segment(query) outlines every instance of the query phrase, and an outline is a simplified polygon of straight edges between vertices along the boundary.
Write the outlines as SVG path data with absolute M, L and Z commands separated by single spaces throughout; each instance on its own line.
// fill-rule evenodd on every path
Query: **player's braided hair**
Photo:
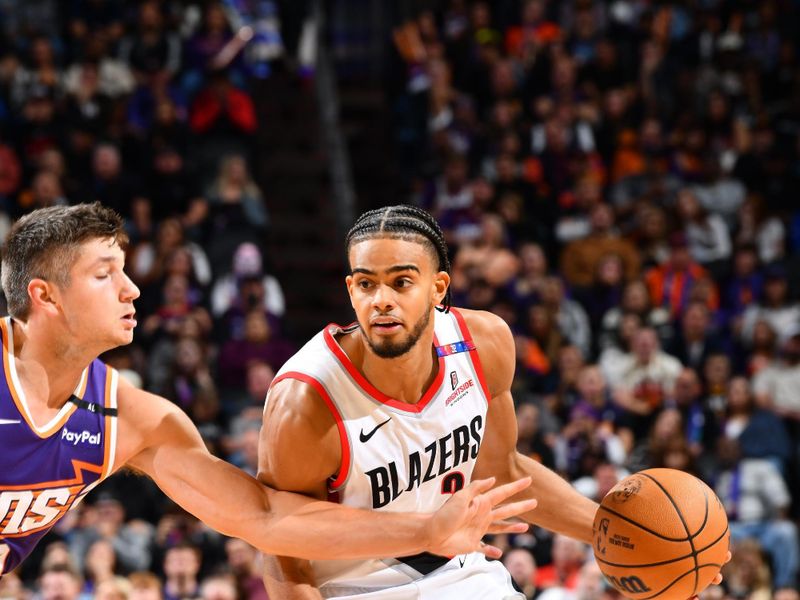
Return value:
M 347 234 L 345 242 L 347 253 L 353 244 L 366 239 L 381 237 L 388 237 L 402 239 L 412 238 L 416 240 L 420 238 L 424 239 L 438 258 L 438 270 L 450 273 L 450 266 L 447 247 L 442 230 L 434 218 L 426 211 L 411 205 L 395 205 L 368 211 L 361 215 Z M 451 293 L 449 287 L 442 302 L 442 311 L 449 312 L 451 301 Z

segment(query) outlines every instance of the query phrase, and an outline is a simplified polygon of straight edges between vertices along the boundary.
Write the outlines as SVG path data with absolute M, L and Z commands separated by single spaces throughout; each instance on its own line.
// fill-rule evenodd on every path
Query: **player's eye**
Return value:
M 357 285 L 362 289 L 364 290 L 368 289 L 373 286 L 372 285 L 372 284 L 369 280 L 363 279 L 359 281 L 358 281 Z
M 403 288 L 408 287 L 412 285 L 412 281 L 410 279 L 406 278 L 399 278 L 395 283 L 396 287 L 401 288 Z

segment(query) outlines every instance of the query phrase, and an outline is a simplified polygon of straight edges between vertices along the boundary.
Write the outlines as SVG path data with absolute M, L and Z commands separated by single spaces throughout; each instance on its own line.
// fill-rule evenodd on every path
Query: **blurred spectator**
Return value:
M 760 371 L 753 379 L 753 387 L 757 404 L 793 421 L 800 421 L 800 328 L 797 324 L 782 335 L 781 352 L 779 358 Z
M 33 179 L 31 188 L 20 195 L 19 204 L 26 212 L 40 208 L 59 205 L 65 205 L 69 203 L 64 195 L 61 183 L 57 175 L 48 171 L 40 171 Z
M 219 156 L 221 149 L 230 149 L 231 147 L 246 148 L 250 136 L 255 133 L 258 123 L 253 99 L 247 91 L 235 87 L 227 74 L 223 71 L 215 71 L 210 74 L 207 84 L 195 95 L 190 108 L 189 123 L 191 130 L 196 134 L 204 134 L 204 145 L 208 154 L 214 151 L 214 156 Z
M 128 579 L 131 584 L 131 590 L 129 596 L 129 600 L 163 600 L 162 585 L 160 580 L 153 574 L 149 572 L 134 572 L 129 575 Z
M 130 207 L 134 199 L 142 194 L 137 183 L 130 178 L 123 168 L 121 154 L 118 148 L 111 144 L 98 144 L 94 150 L 92 160 L 92 179 L 76 200 L 87 202 L 99 201 L 126 216 L 129 214 Z
M 748 380 L 743 377 L 734 377 L 729 384 L 727 404 L 728 409 L 724 425 L 724 436 L 738 440 L 742 457 L 748 458 L 771 459 L 782 474 L 785 470 L 793 455 L 793 446 L 783 422 L 774 413 L 757 407 Z
M 708 274 L 701 266 L 692 260 L 687 244 L 686 236 L 678 231 L 670 239 L 671 252 L 668 261 L 663 264 L 648 271 L 645 276 L 651 298 L 655 306 L 662 306 L 668 310 L 673 318 L 681 316 L 692 296 L 693 290 L 699 283 L 708 280 Z M 715 292 L 708 300 L 709 308 L 716 309 L 718 305 L 718 299 Z
M 727 227 L 722 217 L 715 213 L 709 213 L 701 204 L 694 192 L 689 188 L 685 188 L 679 192 L 677 202 L 677 211 L 685 232 L 689 251 L 692 258 L 714 274 L 715 278 L 720 279 L 726 275 L 728 263 L 732 250 L 730 235 Z
M 216 319 L 235 309 L 238 319 L 238 324 L 230 318 L 226 319 L 229 323 L 228 335 L 235 339 L 241 339 L 243 331 L 243 317 L 249 311 L 257 307 L 261 307 L 270 314 L 281 317 L 286 310 L 283 292 L 279 283 L 275 277 L 264 271 L 262 253 L 255 244 L 246 242 L 238 246 L 234 254 L 230 271 L 217 277 L 211 292 L 211 310 Z
M 81 579 L 78 573 L 69 566 L 65 564 L 55 564 L 43 570 L 39 580 L 40 596 L 42 600 L 83 600 L 88 597 L 82 596 L 81 591 Z
M 222 385 L 233 388 L 244 388 L 246 381 L 246 368 L 250 362 L 256 360 L 265 362 L 277 370 L 281 367 L 286 360 L 294 353 L 294 347 L 285 340 L 276 335 L 271 329 L 266 315 L 263 311 L 256 309 L 247 313 L 245 318 L 243 338 L 239 340 L 234 339 L 226 342 L 220 350 L 219 359 L 219 380 Z
M 763 298 L 747 307 L 743 313 L 740 336 L 745 344 L 751 343 L 753 335 L 753 330 L 757 321 L 765 320 L 775 332 L 782 336 L 800 324 L 800 305 L 790 297 L 786 269 L 779 265 L 772 265 L 766 269 Z
M 706 453 L 711 451 L 720 432 L 720 423 L 716 415 L 703 401 L 702 386 L 697 370 L 687 367 L 682 369 L 675 381 L 672 394 L 665 399 L 665 406 L 679 410 L 685 429 L 685 437 L 694 458 L 699 459 Z
M 541 305 L 553 315 L 563 336 L 580 349 L 583 357 L 590 357 L 592 334 L 588 318 L 585 311 L 577 302 L 566 297 L 563 282 L 557 277 L 547 277 L 542 288 Z
M 541 246 L 532 242 L 521 245 L 517 250 L 520 260 L 520 269 L 516 276 L 509 284 L 510 295 L 520 309 L 539 301 L 548 271 L 548 265 L 547 258 Z
M 725 322 L 733 321 L 733 328 L 738 331 L 741 327 L 740 318 L 746 309 L 762 297 L 764 285 L 764 275 L 758 267 L 758 258 L 754 245 L 744 244 L 734 250 L 732 270 L 732 275 L 728 284 L 727 290 L 722 299 L 724 308 L 726 309 Z
M 592 476 L 585 476 L 573 481 L 572 484 L 579 492 L 599 503 L 610 491 L 617 483 L 629 475 L 629 472 L 624 468 L 615 465 L 609 462 L 600 462 L 595 467 Z
M 578 583 L 580 570 L 585 561 L 587 549 L 584 543 L 560 534 L 556 534 L 553 539 L 552 554 L 552 564 L 536 566 L 535 585 L 537 589 L 544 590 L 554 587 L 561 587 L 574 591 Z
M 203 600 L 237 600 L 238 596 L 236 582 L 232 575 L 218 574 L 220 575 L 213 575 L 203 580 L 200 589 L 199 599 Z
M 88 594 L 94 594 L 98 593 L 99 587 L 103 583 L 114 579 L 116 566 L 116 556 L 114 548 L 110 541 L 105 539 L 99 539 L 89 546 L 85 561 L 84 569 L 85 577 L 83 591 Z
M 188 273 L 180 271 L 173 273 L 184 277 L 201 288 L 210 284 L 212 275 L 210 263 L 206 253 L 200 245 L 185 238 L 185 232 L 178 219 L 170 218 L 162 221 L 159 225 L 154 240 L 145 239 L 136 244 L 129 250 L 130 276 L 142 290 L 142 298 L 140 304 L 144 304 L 147 311 L 151 313 L 161 300 L 163 279 L 168 275 L 167 268 L 176 266 L 171 260 L 182 260 L 176 255 L 179 251 L 189 258 L 191 267 Z M 192 299 L 196 304 L 202 300 L 195 288 Z
M 734 238 L 737 244 L 747 243 L 754 245 L 757 249 L 759 260 L 764 264 L 769 264 L 784 258 L 785 250 L 785 228 L 781 220 L 777 217 L 768 215 L 763 199 L 757 195 L 750 195 L 739 210 L 738 229 L 735 234 Z
M 194 598 L 199 595 L 200 589 L 198 579 L 201 563 L 201 556 L 199 548 L 187 542 L 181 542 L 167 549 L 164 559 L 163 568 L 165 579 L 163 591 L 164 600 L 179 600 L 183 598 Z
M 261 555 L 257 550 L 242 540 L 238 539 L 228 539 L 225 544 L 225 549 L 228 564 L 232 570 L 240 596 L 253 600 L 268 600 L 262 577 L 263 567 L 261 563 Z
M 516 409 L 517 425 L 517 451 L 542 464 L 552 469 L 555 465 L 553 451 L 540 426 L 540 410 L 537 405 L 529 402 L 519 404 Z
M 79 94 L 87 76 L 87 72 L 96 71 L 93 76 L 90 72 L 88 77 L 97 77 L 97 91 L 110 98 L 117 98 L 122 97 L 132 92 L 135 86 L 135 80 L 128 64 L 108 54 L 108 35 L 95 30 L 83 43 L 83 56 L 68 68 L 64 76 L 64 89 L 71 94 Z M 80 2 L 85 5 L 104 6 L 112 6 L 115 2 L 108 0 L 101 2 L 94 2 L 90 1 Z
M 684 435 L 684 425 L 681 412 L 674 408 L 667 408 L 662 410 L 647 422 L 652 423 L 646 435 L 641 432 L 641 428 L 636 433 L 636 445 L 630 454 L 626 467 L 632 472 L 663 465 L 663 459 L 670 451 L 686 443 Z M 641 419 L 639 423 L 645 423 Z
M 791 500 L 788 490 L 779 472 L 772 462 L 763 459 L 742 458 L 738 441 L 730 438 L 720 438 L 717 450 L 721 470 L 715 489 L 728 514 L 732 541 L 736 542 L 742 539 L 756 539 L 770 555 L 774 573 L 773 583 L 777 587 L 796 585 L 797 570 L 800 565 L 800 550 L 796 525 L 786 517 Z
M 536 572 L 537 567 L 534 559 L 531 553 L 527 550 L 523 548 L 516 548 L 505 553 L 502 560 L 504 565 L 509 572 L 517 587 L 525 595 L 526 599 L 531 600 L 536 596 L 537 591 L 535 586 Z
M 681 363 L 697 371 L 701 370 L 709 355 L 724 352 L 728 349 L 721 337 L 714 333 L 712 327 L 711 314 L 706 304 L 698 301 L 692 301 L 687 307 L 680 321 L 680 325 L 677 334 L 666 348 L 667 352 L 678 359 Z
M 623 265 L 625 279 L 629 280 L 639 276 L 640 258 L 635 246 L 614 232 L 613 212 L 609 206 L 599 203 L 591 212 L 591 232 L 587 237 L 572 242 L 566 246 L 561 261 L 561 269 L 566 280 L 571 285 L 576 286 L 587 287 L 591 285 L 597 272 L 598 263 L 607 255 L 615 255 L 619 257 Z
M 220 2 L 209 2 L 204 6 L 200 26 L 184 44 L 182 87 L 190 95 L 197 91 L 202 84 L 204 76 L 209 69 L 225 66 L 235 70 L 234 75 L 239 82 L 243 81 L 242 55 L 237 54 L 231 65 L 225 61 L 226 49 L 234 38 L 233 31 L 226 12 L 225 5 Z
M 673 325 L 668 311 L 660 306 L 652 307 L 646 284 L 641 280 L 634 280 L 625 285 L 619 305 L 611 308 L 603 315 L 600 325 L 601 331 L 598 346 L 601 351 L 618 344 L 618 337 L 621 325 L 621 321 L 626 313 L 638 315 L 640 323 L 655 329 L 662 344 L 667 345 L 671 343 L 673 332 Z
M 81 527 L 72 532 L 69 543 L 72 555 L 84 561 L 88 556 L 88 551 L 97 540 L 106 540 L 111 543 L 119 566 L 123 571 L 145 570 L 150 566 L 151 552 L 150 545 L 153 539 L 154 531 L 150 525 L 142 521 L 126 522 L 124 505 L 116 498 L 107 494 L 101 494 L 90 508 L 85 508 Z
M 593 343 L 592 352 L 596 351 L 594 346 L 598 343 L 594 333 L 598 331 L 601 320 L 606 313 L 619 305 L 623 294 L 624 284 L 623 264 L 621 258 L 614 254 L 607 254 L 602 256 L 596 265 L 597 272 L 595 273 L 590 287 L 575 291 L 575 298 L 584 308 L 588 316 L 593 334 Z
M 99 584 L 94 595 L 94 600 L 129 600 L 132 589 L 130 582 L 124 577 L 117 576 L 106 580 Z
M 544 397 L 545 404 L 549 412 L 559 419 L 562 424 L 569 420 L 569 414 L 577 401 L 579 392 L 577 386 L 580 373 L 585 363 L 583 356 L 579 348 L 573 345 L 563 345 L 558 350 L 557 355 L 555 387 L 552 393 Z
M 63 74 L 56 62 L 56 56 L 51 42 L 44 36 L 38 36 L 30 41 L 28 63 L 27 67 L 22 67 L 16 70 L 11 87 L 11 98 L 15 107 L 21 108 L 32 98 L 46 96 L 53 98 L 59 98 L 63 90 Z
M 620 359 L 619 372 L 613 375 L 614 379 L 608 379 L 615 398 L 621 407 L 634 415 L 646 418 L 661 407 L 665 398 L 672 394 L 675 381 L 682 369 L 681 362 L 661 350 L 655 330 L 645 327 L 636 332 L 633 339 L 630 353 Z M 640 429 L 637 435 L 642 433 Z
M 211 225 L 215 235 L 231 238 L 233 243 L 228 246 L 231 250 L 234 243 L 244 241 L 241 236 L 245 235 L 263 235 L 268 228 L 269 218 L 263 195 L 253 180 L 243 155 L 228 155 L 220 161 L 218 177 L 206 191 L 205 196 L 208 200 Z
M 132 68 L 139 82 L 146 78 L 161 77 L 168 79 L 175 75 L 180 68 L 181 52 L 181 44 L 177 35 L 166 30 L 161 5 L 157 2 L 148 0 L 140 4 L 138 8 L 138 19 L 136 31 L 122 39 L 119 46 L 119 58 Z
M 723 566 L 722 572 L 724 577 L 725 586 L 729 591 L 729 597 L 738 598 L 746 598 L 754 600 L 773 600 L 777 598 L 777 593 L 774 597 L 772 592 L 770 568 L 765 559 L 763 550 L 757 541 L 750 539 L 742 539 L 731 544 L 732 558 L 730 562 Z

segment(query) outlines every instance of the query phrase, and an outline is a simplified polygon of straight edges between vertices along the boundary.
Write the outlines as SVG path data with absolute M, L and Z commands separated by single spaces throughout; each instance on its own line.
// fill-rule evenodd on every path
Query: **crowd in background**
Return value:
M 800 232 L 800 85 L 797 54 L 798 10 L 793 0 L 569 0 L 446 0 L 393 30 L 393 63 L 385 70 L 396 141 L 394 156 L 410 186 L 410 201 L 434 212 L 451 244 L 454 305 L 491 310 L 509 322 L 516 339 L 519 450 L 563 474 L 583 493 L 598 500 L 625 474 L 649 467 L 676 467 L 697 474 L 713 487 L 726 506 L 735 543 L 723 586 L 704 592 L 703 598 L 797 599 L 800 438 L 800 307 L 796 288 Z M 276 370 L 303 340 L 287 340 L 281 333 L 284 298 L 263 247 L 271 216 L 249 169 L 260 124 L 251 86 L 270 72 L 281 50 L 277 3 L 240 1 L 0 0 L 0 242 L 14 219 L 37 207 L 98 200 L 124 215 L 130 240 L 127 271 L 141 289 L 136 343 L 103 356 L 133 383 L 172 399 L 193 418 L 211 451 L 254 474 L 263 398 Z M 221 537 L 176 507 L 145 479 L 123 473 L 63 519 L 19 571 L 0 580 L 0 597 L 54 599 L 265 598 L 257 552 L 242 542 Z M 545 600 L 615 598 L 585 546 L 537 529 L 499 541 L 507 550 L 503 560 L 526 595 Z
M 254 475 L 263 401 L 275 371 L 296 349 L 282 334 L 284 298 L 280 284 L 270 272 L 266 243 L 271 214 L 251 171 L 260 123 L 255 91 L 277 68 L 298 69 L 286 52 L 279 21 L 281 2 L 212 1 L 204 2 L 96 0 L 4 0 L 0 2 L 0 243 L 16 218 L 38 207 L 99 201 L 123 214 L 129 239 L 126 271 L 140 289 L 136 342 L 102 356 L 134 384 L 170 399 L 191 415 L 211 451 Z M 257 552 L 241 541 L 223 538 L 180 510 L 144 478 L 124 473 L 109 480 L 84 504 L 70 512 L 18 570 L 0 580 L 1 598 L 27 598 L 33 593 L 45 600 L 156 598 L 265 598 Z
M 425 10 L 393 31 L 393 69 L 406 78 L 389 77 L 396 152 L 413 202 L 430 210 L 441 223 L 452 252 L 453 305 L 493 311 L 507 320 L 515 335 L 517 364 L 515 386 L 520 450 L 562 473 L 582 492 L 598 501 L 623 475 L 650 467 L 676 468 L 695 473 L 715 488 L 729 515 L 735 558 L 725 569 L 724 587 L 703 593 L 706 598 L 797 598 L 800 437 L 800 305 L 797 294 L 800 217 L 800 74 L 797 42 L 800 26 L 796 1 L 748 1 L 525 0 L 491 2 L 452 0 Z M 509 540 L 506 561 L 519 585 L 540 599 L 611 597 L 586 547 L 538 530 Z

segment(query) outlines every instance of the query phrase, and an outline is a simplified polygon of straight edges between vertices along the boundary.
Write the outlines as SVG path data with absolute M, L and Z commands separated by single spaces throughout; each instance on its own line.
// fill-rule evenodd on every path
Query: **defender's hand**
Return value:
M 525 532 L 528 528 L 528 523 L 510 522 L 504 520 L 535 509 L 537 503 L 534 499 L 516 502 L 507 505 L 497 506 L 503 501 L 527 488 L 531 482 L 530 476 L 492 489 L 496 478 L 475 481 L 452 496 L 431 518 L 430 552 L 444 556 L 451 556 L 478 551 L 492 558 L 499 558 L 502 553 L 498 548 L 482 543 L 481 538 L 487 533 Z

